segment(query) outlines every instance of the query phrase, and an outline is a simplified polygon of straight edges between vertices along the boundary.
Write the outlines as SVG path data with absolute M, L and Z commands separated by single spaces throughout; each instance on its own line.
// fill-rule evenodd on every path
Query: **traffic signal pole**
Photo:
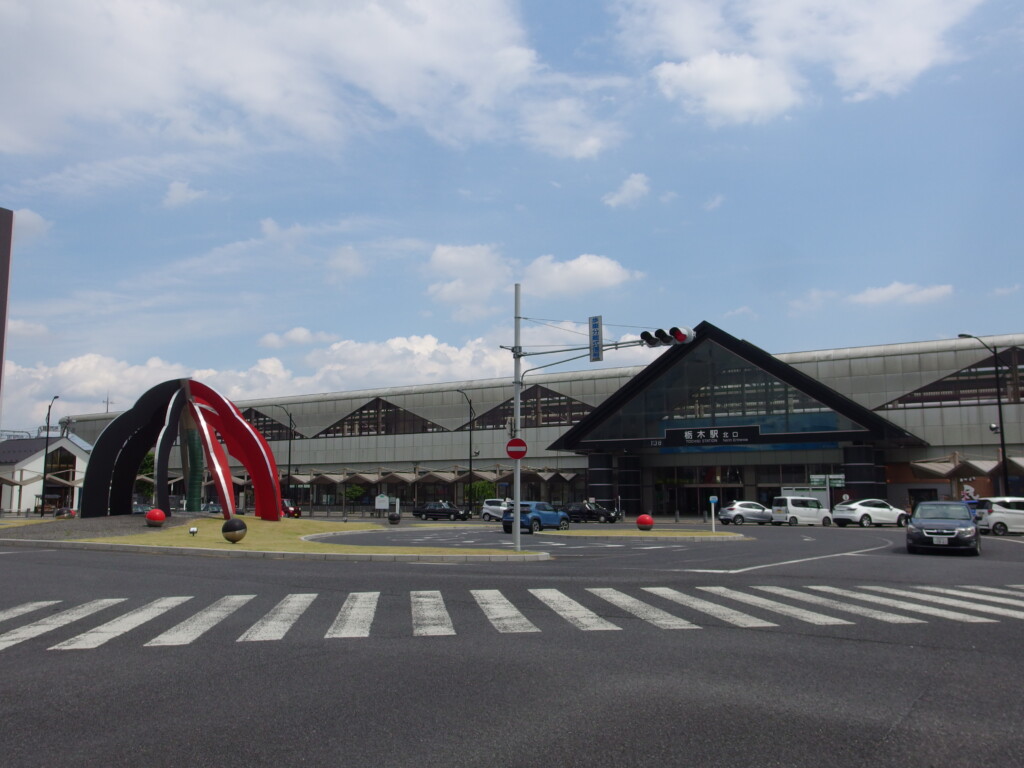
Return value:
M 514 392 L 513 437 L 518 437 L 520 432 L 522 379 L 521 315 L 520 284 L 516 282 L 515 286 L 514 329 L 514 344 L 513 348 L 514 364 Z M 517 458 L 514 465 L 513 524 L 513 543 L 515 552 L 521 551 L 521 533 L 520 529 L 521 519 L 521 459 Z

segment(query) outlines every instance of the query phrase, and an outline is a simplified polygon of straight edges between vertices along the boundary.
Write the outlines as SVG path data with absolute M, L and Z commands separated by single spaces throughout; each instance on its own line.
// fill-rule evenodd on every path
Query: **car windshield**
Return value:
M 971 520 L 972 516 L 971 512 L 965 504 L 921 503 L 914 512 L 914 517 L 918 518 L 931 519 Z

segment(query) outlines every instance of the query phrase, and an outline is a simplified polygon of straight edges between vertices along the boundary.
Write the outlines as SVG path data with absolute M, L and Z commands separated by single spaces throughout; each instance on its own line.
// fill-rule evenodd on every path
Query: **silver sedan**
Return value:
M 718 514 L 719 521 L 724 525 L 731 523 L 738 525 L 748 522 L 755 522 L 760 525 L 772 522 L 771 509 L 756 502 L 746 501 L 734 501 L 720 510 Z

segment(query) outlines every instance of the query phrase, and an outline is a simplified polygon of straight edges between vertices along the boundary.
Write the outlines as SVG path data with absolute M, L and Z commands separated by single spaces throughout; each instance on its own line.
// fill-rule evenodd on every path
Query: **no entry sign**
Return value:
M 507 455 L 513 459 L 520 459 L 526 456 L 527 450 L 527 445 L 524 439 L 518 438 L 514 438 L 509 440 L 506 446 Z

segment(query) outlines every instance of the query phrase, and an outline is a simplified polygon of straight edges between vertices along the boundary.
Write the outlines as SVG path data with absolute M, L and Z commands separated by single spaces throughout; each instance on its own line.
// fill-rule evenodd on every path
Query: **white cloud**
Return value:
M 838 292 L 831 290 L 811 289 L 803 296 L 793 299 L 788 302 L 790 316 L 798 316 L 815 313 L 834 302 L 838 296 Z
M 523 106 L 520 119 L 525 140 L 541 150 L 557 157 L 580 159 L 592 158 L 621 141 L 623 133 L 614 123 L 599 120 L 591 115 L 585 102 L 578 98 L 563 98 L 546 101 L 534 101 Z
M 510 265 L 494 246 L 488 245 L 458 246 L 440 245 L 434 249 L 427 266 L 428 273 L 439 280 L 428 285 L 427 292 L 434 303 L 436 309 L 450 313 L 455 319 L 468 322 L 499 311 L 489 299 L 497 291 L 507 289 L 512 283 L 512 271 Z
M 192 189 L 188 182 L 175 181 L 170 183 L 167 191 L 162 202 L 163 207 L 171 209 L 184 206 L 203 198 L 207 195 L 206 191 Z
M 303 327 L 296 327 L 282 334 L 272 333 L 265 334 L 259 341 L 261 346 L 272 348 L 282 348 L 290 346 L 306 346 L 314 344 L 330 343 L 337 340 L 337 336 L 326 332 L 315 332 Z
M 927 303 L 943 299 L 953 294 L 953 285 L 920 286 L 915 284 L 906 284 L 895 281 L 887 286 L 867 289 L 857 294 L 849 296 L 847 300 L 854 303 L 874 305 L 875 304 L 903 303 L 918 304 Z
M 634 173 L 627 177 L 616 191 L 607 194 L 602 197 L 602 201 L 608 206 L 614 208 L 624 206 L 633 206 L 648 195 L 650 191 L 649 179 L 644 173 Z
M 8 321 L 7 326 L 7 335 L 12 336 L 33 337 L 38 338 L 45 337 L 49 332 L 47 326 L 41 323 L 37 323 L 20 320 L 15 318 Z
M 714 195 L 705 202 L 702 207 L 706 211 L 710 212 L 718 209 L 724 203 L 726 198 L 723 194 L 719 193 Z
M 996 287 L 993 291 L 993 295 L 998 296 L 1005 296 L 1014 294 L 1018 292 L 1020 288 L 1020 284 L 1015 284 L 1006 286 Z
M 952 29 L 965 20 L 984 0 L 867 0 L 843 3 L 827 0 L 733 0 L 727 3 L 714 0 L 618 0 L 616 4 L 622 43 L 634 54 L 664 59 L 651 70 L 665 97 L 679 102 L 686 111 L 706 117 L 712 123 L 759 122 L 775 118 L 802 104 L 820 83 L 813 83 L 820 71 L 828 72 L 843 97 L 853 101 L 901 93 L 925 72 L 954 58 L 945 40 Z
M 349 244 L 335 249 L 327 260 L 327 267 L 331 274 L 332 279 L 336 281 L 342 281 L 366 275 L 369 270 L 366 261 L 357 249 Z
M 29 209 L 19 209 L 14 212 L 14 242 L 16 246 L 24 245 L 43 238 L 47 235 L 52 227 L 52 224 L 39 214 Z
M 604 256 L 589 254 L 583 254 L 569 261 L 557 263 L 551 255 L 541 256 L 528 265 L 524 271 L 522 285 L 523 291 L 534 296 L 546 297 L 570 294 L 578 295 L 592 291 L 616 287 L 626 282 L 643 278 L 644 274 L 638 271 L 628 270 L 616 261 Z

